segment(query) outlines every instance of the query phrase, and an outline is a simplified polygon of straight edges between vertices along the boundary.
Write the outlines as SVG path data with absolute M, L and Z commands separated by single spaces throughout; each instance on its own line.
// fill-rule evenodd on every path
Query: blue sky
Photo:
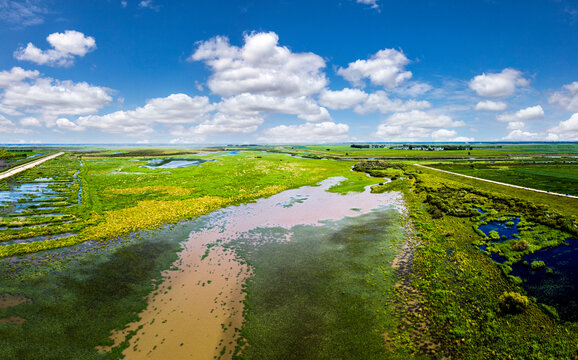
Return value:
M 301 1 L 212 1 L 110 0 L 78 1 L 60 0 L 0 0 L 0 143 L 162 143 L 185 144 L 260 143 L 317 143 L 357 141 L 557 141 L 578 140 L 578 2 L 571 0 L 493 1 L 387 1 L 383 0 Z

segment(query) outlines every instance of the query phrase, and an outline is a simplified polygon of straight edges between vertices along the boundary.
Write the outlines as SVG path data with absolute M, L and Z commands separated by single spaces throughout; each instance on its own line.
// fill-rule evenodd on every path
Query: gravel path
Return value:
M 61 152 L 54 154 L 20 166 L 18 166 L 0 174 L 0 180 L 2 180 L 32 168 L 45 162 L 55 158 L 64 154 L 64 152 Z
M 500 182 L 479 178 L 461 174 L 429 167 L 423 165 L 417 164 L 413 164 L 413 165 L 431 170 L 437 171 L 454 175 L 468 178 L 486 182 L 497 184 L 505 186 L 517 188 L 531 191 L 543 193 L 552 195 L 565 197 L 578 199 L 578 196 L 574 196 L 567 194 L 563 194 L 547 191 L 536 189 L 519 186 Z

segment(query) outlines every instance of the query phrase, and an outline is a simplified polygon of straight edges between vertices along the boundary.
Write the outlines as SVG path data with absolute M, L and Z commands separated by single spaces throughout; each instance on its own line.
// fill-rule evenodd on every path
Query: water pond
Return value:
M 561 318 L 566 321 L 578 321 L 578 283 L 576 280 L 576 274 L 578 274 L 578 239 L 568 239 L 566 243 L 554 248 L 543 249 L 531 254 L 524 256 L 522 260 L 512 266 L 512 275 L 517 276 L 523 279 L 523 287 L 529 295 L 537 298 L 539 303 L 540 302 L 556 308 Z M 533 261 L 543 261 L 546 266 L 538 270 L 532 270 L 531 265 Z
M 500 240 L 492 240 L 496 242 L 501 242 L 513 239 L 515 235 L 520 234 L 517 226 L 520 221 L 519 217 L 511 220 L 501 221 L 492 221 L 485 225 L 477 226 L 486 236 L 490 236 L 490 231 L 495 231 L 500 235 Z
M 199 159 L 177 158 L 161 158 L 148 160 L 148 165 L 143 166 L 146 168 L 153 169 L 172 169 L 181 168 L 199 165 L 203 163 L 211 161 L 216 161 L 211 159 Z

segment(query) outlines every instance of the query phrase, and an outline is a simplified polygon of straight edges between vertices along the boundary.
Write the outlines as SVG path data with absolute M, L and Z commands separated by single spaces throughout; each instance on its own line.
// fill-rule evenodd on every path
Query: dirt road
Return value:
M 61 152 L 54 154 L 20 166 L 18 166 L 0 174 L 0 180 L 10 177 L 27 170 L 32 168 L 45 162 L 55 158 L 64 154 L 64 152 Z
M 454 175 L 468 178 L 486 182 L 497 184 L 505 186 L 517 188 L 531 191 L 543 193 L 552 195 L 565 197 L 578 199 L 578 196 L 574 196 L 565 194 L 556 193 L 548 191 L 530 188 L 509 184 L 490 180 L 474 177 L 457 173 L 451 172 L 430 167 L 418 164 L 413 164 L 413 165 L 431 170 L 442 172 Z

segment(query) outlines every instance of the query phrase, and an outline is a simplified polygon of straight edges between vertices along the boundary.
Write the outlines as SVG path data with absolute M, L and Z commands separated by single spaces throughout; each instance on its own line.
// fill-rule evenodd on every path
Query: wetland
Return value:
M 0 256 L 0 359 L 138 359 L 186 358 L 209 359 L 401 359 L 574 358 L 577 354 L 575 258 L 578 229 L 576 199 L 516 189 L 416 167 L 396 155 L 384 160 L 393 150 L 359 151 L 353 160 L 341 147 L 259 148 L 74 150 L 0 183 Z M 489 163 L 482 153 L 477 161 L 451 159 L 437 165 L 459 173 L 490 168 L 502 183 L 511 171 L 533 170 L 528 184 L 571 192 L 576 188 L 573 165 L 557 158 L 546 147 L 541 157 L 525 149 L 499 165 Z M 30 150 L 29 155 L 48 156 L 52 151 Z M 495 157 L 503 150 L 487 152 Z

